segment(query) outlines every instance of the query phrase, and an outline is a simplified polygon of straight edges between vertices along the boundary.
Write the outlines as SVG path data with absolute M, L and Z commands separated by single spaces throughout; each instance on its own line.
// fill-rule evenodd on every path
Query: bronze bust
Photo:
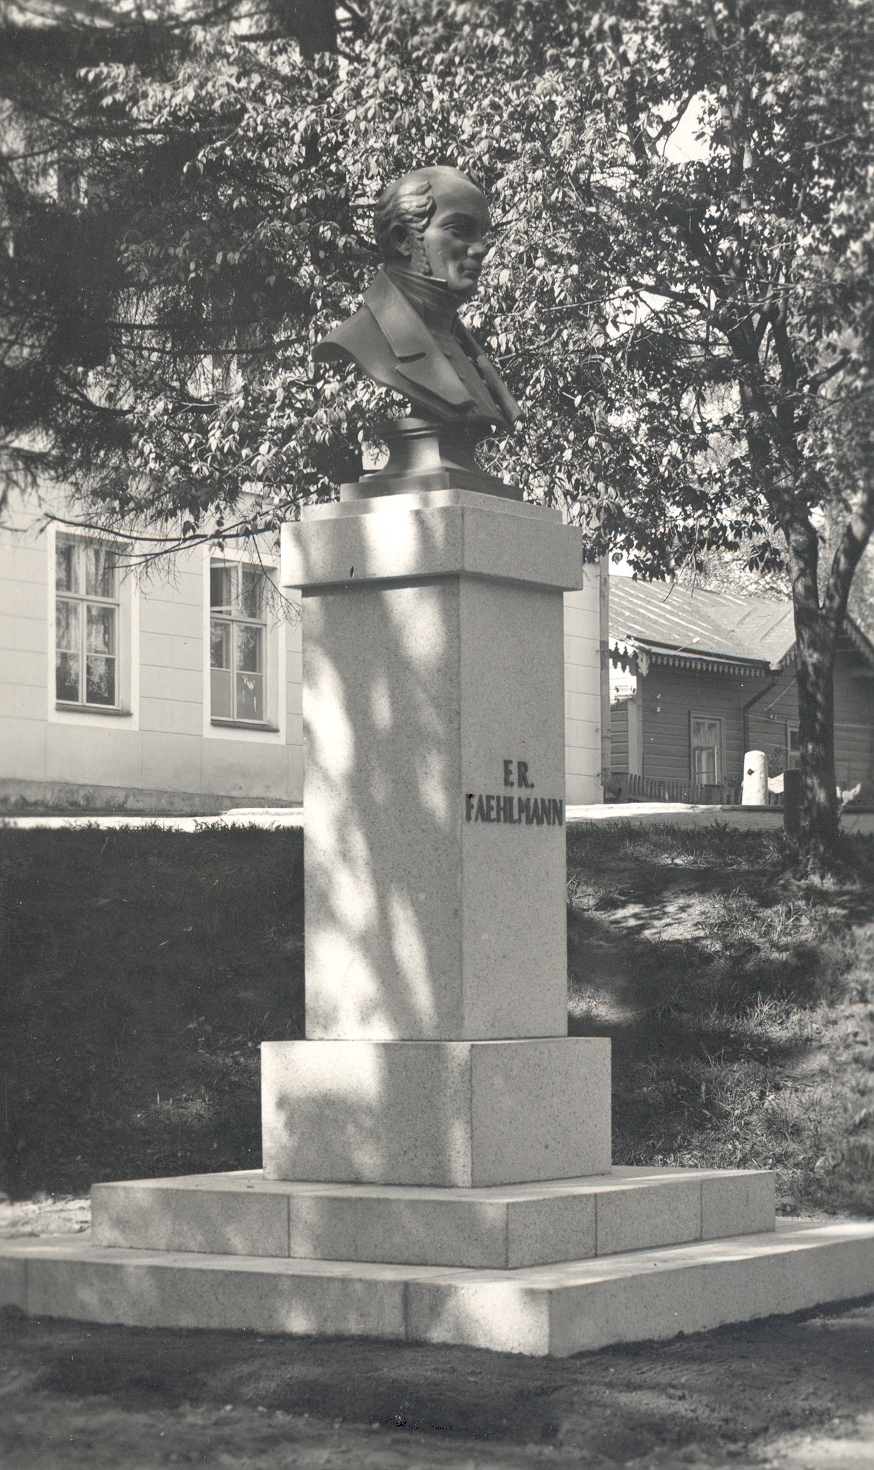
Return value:
M 477 441 L 498 430 L 509 430 L 522 412 L 481 347 L 458 319 L 458 307 L 475 294 L 487 245 L 489 211 L 484 195 L 464 174 L 453 168 L 438 166 L 414 170 L 389 185 L 377 201 L 374 220 L 376 238 L 382 262 L 358 312 L 319 342 L 312 354 L 317 361 L 336 359 L 354 362 L 370 379 L 407 397 L 420 417 L 401 419 L 375 429 L 389 443 L 391 458 L 385 469 L 363 478 L 357 486 L 342 486 L 344 498 L 452 485 L 514 496 L 515 490 L 479 470 L 472 455 Z

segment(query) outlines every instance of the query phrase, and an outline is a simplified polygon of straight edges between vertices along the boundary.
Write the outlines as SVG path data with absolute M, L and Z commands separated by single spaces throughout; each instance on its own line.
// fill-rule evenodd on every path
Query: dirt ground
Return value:
M 745 1470 L 871 1470 L 874 1465 L 874 1303 L 874 1298 L 657 1343 L 627 1345 L 563 1360 L 533 1359 L 464 1348 L 256 1336 L 250 1333 L 150 1330 L 27 1318 L 13 1311 L 0 1314 L 0 1461 L 6 1470 L 144 1470 L 178 1464 L 229 1470 L 470 1470 L 474 1467 L 548 1467 L 587 1470 Z M 88 1200 L 45 1199 L 0 1206 L 0 1236 L 78 1232 L 88 1225 Z
M 874 1298 L 864 1303 L 735 1326 L 664 1343 L 626 1346 L 563 1360 L 530 1359 L 469 1349 L 318 1339 L 262 1338 L 244 1333 L 131 1329 L 25 1318 L 11 1312 L 0 1318 L 0 1450 L 6 1470 L 143 1470 L 171 1465 L 295 1470 L 421 1470 L 548 1466 L 558 1470 L 669 1470 L 673 1467 L 779 1467 L 788 1470 L 870 1470 L 874 1463 Z

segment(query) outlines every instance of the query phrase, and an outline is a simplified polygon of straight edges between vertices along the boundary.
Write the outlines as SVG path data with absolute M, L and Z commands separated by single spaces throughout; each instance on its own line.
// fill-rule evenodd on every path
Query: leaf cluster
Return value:
M 269 526 L 356 475 L 376 418 L 402 407 L 352 373 L 313 369 L 311 345 L 356 308 L 376 263 L 370 228 L 371 204 L 389 179 L 422 162 L 452 162 L 481 182 L 491 202 L 496 234 L 484 292 L 465 314 L 527 414 L 514 436 L 485 445 L 484 462 L 537 500 L 568 505 L 592 554 L 623 551 L 645 576 L 744 542 L 753 566 L 775 568 L 793 528 L 829 502 L 870 530 L 870 380 L 872 345 L 871 87 L 868 79 L 874 24 L 870 0 L 623 0 L 607 12 L 588 0 L 375 1 L 338 40 L 337 11 L 316 49 L 293 38 L 301 7 L 274 5 L 266 27 L 232 12 L 164 31 L 162 41 L 75 66 L 57 64 L 31 106 L 23 85 L 5 90 L 14 125 L 0 175 L 7 246 L 0 278 L 0 425 L 11 464 L 49 466 L 113 524 L 147 520 L 200 527 L 244 506 L 253 526 Z

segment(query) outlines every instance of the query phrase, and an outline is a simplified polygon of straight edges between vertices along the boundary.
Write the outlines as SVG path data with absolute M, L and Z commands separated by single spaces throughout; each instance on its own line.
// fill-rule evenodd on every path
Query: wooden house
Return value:
M 738 801 L 745 751 L 764 750 L 772 777 L 798 763 L 798 708 L 793 614 L 789 601 L 612 577 L 609 586 L 610 774 L 605 783 L 607 798 Z M 874 795 L 874 646 L 849 617 L 839 643 L 834 677 L 836 777 L 841 789 L 861 784 L 867 801 Z

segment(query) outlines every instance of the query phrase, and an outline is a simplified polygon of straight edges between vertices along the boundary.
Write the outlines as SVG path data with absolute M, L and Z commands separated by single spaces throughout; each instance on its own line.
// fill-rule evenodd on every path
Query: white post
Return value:
M 767 806 L 768 802 L 768 775 L 766 754 L 761 751 L 751 751 L 745 753 L 741 805 Z

